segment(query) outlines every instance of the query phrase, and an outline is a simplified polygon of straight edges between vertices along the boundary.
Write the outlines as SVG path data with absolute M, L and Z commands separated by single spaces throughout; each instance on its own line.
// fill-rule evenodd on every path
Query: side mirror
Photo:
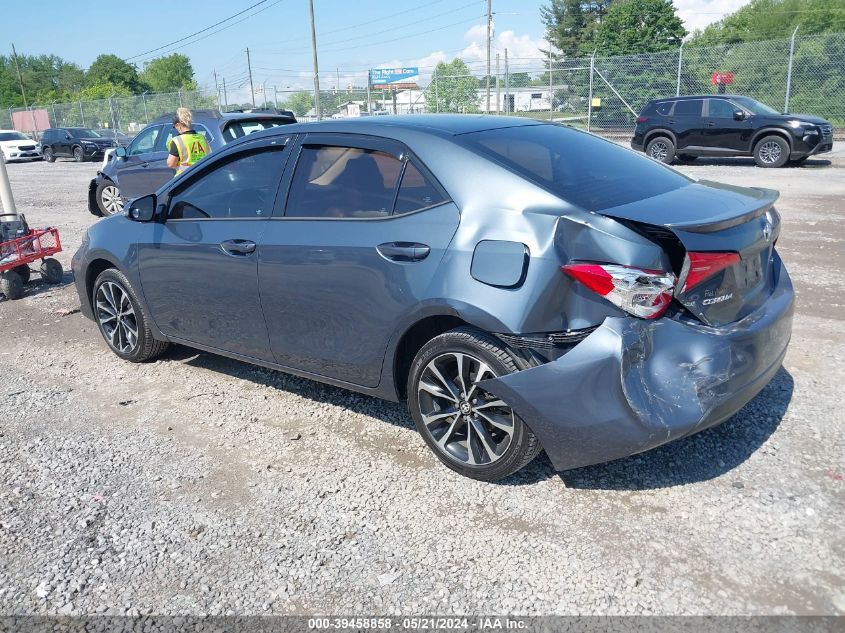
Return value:
M 128 203 L 124 212 L 125 217 L 133 221 L 142 222 L 150 222 L 153 218 L 155 214 L 156 204 L 156 196 L 152 194 L 133 200 Z
M 741 110 L 739 110 L 734 112 L 733 117 L 735 120 L 740 121 L 744 120 L 746 117 L 745 112 Z
M 127 151 L 126 147 L 120 146 L 115 150 L 115 154 L 117 157 L 124 158 L 127 156 Z

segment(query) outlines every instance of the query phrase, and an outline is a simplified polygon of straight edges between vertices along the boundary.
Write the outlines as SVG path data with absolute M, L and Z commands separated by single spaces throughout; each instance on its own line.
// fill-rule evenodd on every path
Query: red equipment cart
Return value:
M 21 298 L 23 294 L 23 285 L 29 281 L 31 271 L 29 265 L 37 260 L 42 260 L 39 271 L 43 280 L 52 284 L 60 283 L 64 274 L 62 265 L 55 259 L 49 256 L 57 253 L 62 250 L 58 229 L 49 227 L 45 229 L 34 229 L 24 236 L 0 243 L 0 293 L 5 294 L 6 298 L 12 300 Z

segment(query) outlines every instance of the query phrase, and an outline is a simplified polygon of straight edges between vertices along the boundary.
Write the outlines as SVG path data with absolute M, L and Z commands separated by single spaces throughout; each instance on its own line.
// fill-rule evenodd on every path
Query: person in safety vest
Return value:
M 168 147 L 169 155 L 167 159 L 167 166 L 176 170 L 175 175 L 178 175 L 211 152 L 210 148 L 204 136 L 192 129 L 192 114 L 188 108 L 179 107 L 173 119 L 173 126 L 178 133 L 169 142 Z

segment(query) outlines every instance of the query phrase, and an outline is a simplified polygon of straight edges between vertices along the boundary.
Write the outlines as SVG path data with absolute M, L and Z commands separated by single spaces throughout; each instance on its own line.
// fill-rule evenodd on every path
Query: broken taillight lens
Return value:
M 562 271 L 628 313 L 644 319 L 654 319 L 660 317 L 666 310 L 671 302 L 676 281 L 675 274 L 657 270 L 647 270 L 612 264 L 584 263 L 575 263 L 562 266 Z
M 682 292 L 689 290 L 719 272 L 736 264 L 740 261 L 740 256 L 734 252 L 688 252 L 685 257 L 681 277 L 684 281 Z

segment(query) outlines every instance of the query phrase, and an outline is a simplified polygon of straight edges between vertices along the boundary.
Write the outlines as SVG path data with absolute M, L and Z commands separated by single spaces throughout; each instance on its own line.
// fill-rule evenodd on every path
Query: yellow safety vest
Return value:
M 179 161 L 174 175 L 178 175 L 187 168 L 191 166 L 205 156 L 211 151 L 205 138 L 202 134 L 194 132 L 176 135 L 170 141 L 176 144 L 177 150 L 179 154 Z

